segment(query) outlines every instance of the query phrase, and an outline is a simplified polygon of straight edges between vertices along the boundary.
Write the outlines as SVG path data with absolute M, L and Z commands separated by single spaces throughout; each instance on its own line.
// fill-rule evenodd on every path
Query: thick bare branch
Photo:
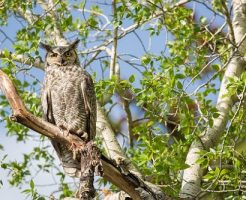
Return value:
M 97 121 L 97 131 L 102 137 L 103 141 L 103 145 L 105 149 L 106 153 L 109 157 L 111 159 L 115 160 L 115 161 L 118 165 L 122 165 L 128 169 L 126 170 L 128 170 L 135 174 L 140 178 L 142 177 L 142 176 L 136 168 L 130 162 L 123 152 L 115 136 L 115 134 L 111 127 L 111 126 L 108 121 L 103 109 L 99 103 L 98 102 L 97 109 L 98 107 L 97 114 L 98 112 Z
M 13 115 L 11 117 L 12 120 L 21 124 L 37 132 L 54 140 L 60 141 L 75 146 L 79 147 L 83 147 L 85 144 L 80 138 L 74 135 L 70 134 L 68 136 L 63 134 L 63 132 L 57 127 L 51 123 L 47 122 L 40 118 L 35 116 L 28 111 L 19 96 L 15 87 L 12 82 L 4 72 L 0 70 L 0 87 L 7 99 L 13 111 Z M 148 194 L 153 199 L 158 199 L 155 195 L 155 190 L 150 187 L 137 176 L 126 169 L 122 169 L 122 166 L 119 166 L 113 161 L 109 159 L 102 155 L 101 160 L 104 171 L 103 177 L 107 180 L 111 182 L 122 190 L 129 194 L 134 200 L 140 200 L 143 191 Z M 165 199 L 162 193 L 163 199 Z
M 233 26 L 235 38 L 236 44 L 242 43 L 239 47 L 239 51 L 242 56 L 245 56 L 246 44 L 246 40 L 242 41 L 242 37 L 243 39 L 246 33 L 246 26 L 245 22 L 246 18 L 246 10 L 245 12 L 246 6 L 246 0 L 233 0 L 234 15 L 233 22 Z

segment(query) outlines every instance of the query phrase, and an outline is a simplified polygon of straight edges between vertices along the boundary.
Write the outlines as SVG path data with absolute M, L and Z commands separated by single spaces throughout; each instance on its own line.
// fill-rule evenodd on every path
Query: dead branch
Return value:
M 35 116 L 28 111 L 18 94 L 17 90 L 8 76 L 4 72 L 0 70 L 0 87 L 7 99 L 13 111 L 13 115 L 9 118 L 14 121 L 19 123 L 51 139 L 66 143 L 70 145 L 75 145 L 78 147 L 84 146 L 84 142 L 78 137 L 74 135 L 70 134 L 68 136 L 63 134 L 58 127 L 40 118 Z M 130 195 L 132 199 L 137 200 L 143 199 L 141 196 L 148 194 L 150 199 L 157 200 L 163 199 L 167 199 L 164 194 L 160 191 L 156 192 L 156 188 L 152 188 L 144 182 L 144 181 L 134 174 L 133 174 L 125 169 L 122 169 L 122 166 L 119 167 L 115 162 L 102 155 L 101 160 L 103 166 L 104 172 L 103 178 L 109 181 Z

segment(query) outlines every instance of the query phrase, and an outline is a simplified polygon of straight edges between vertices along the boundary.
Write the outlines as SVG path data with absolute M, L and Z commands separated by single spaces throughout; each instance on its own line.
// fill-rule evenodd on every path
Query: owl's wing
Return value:
M 42 103 L 43 114 L 43 118 L 47 121 L 55 125 L 55 122 L 53 114 L 52 101 L 51 91 L 47 88 L 49 87 L 44 87 L 42 93 L 41 99 Z M 54 140 L 51 140 L 52 143 L 54 147 L 57 152 L 59 157 L 61 158 L 61 152 L 59 147 L 59 143 Z
M 42 94 L 41 98 L 43 113 L 43 118 L 47 121 L 55 125 L 55 122 L 53 114 L 52 102 L 51 93 L 47 86 L 42 89 Z M 51 140 L 52 143 L 55 149 L 58 153 L 58 155 L 61 159 L 61 155 L 60 148 L 58 146 L 58 142 L 54 141 L 56 140 Z
M 47 121 L 53 124 L 55 124 L 54 116 L 53 115 L 52 100 L 50 90 L 46 88 L 43 88 L 41 99 L 43 112 L 43 118 Z
M 96 97 L 94 89 L 93 81 L 89 74 L 88 75 L 86 74 L 83 79 L 81 83 L 82 95 L 83 100 L 84 102 L 86 114 L 87 122 L 87 132 L 89 135 L 89 140 L 91 140 L 95 138 L 96 132 L 96 118 L 97 114 L 96 103 Z

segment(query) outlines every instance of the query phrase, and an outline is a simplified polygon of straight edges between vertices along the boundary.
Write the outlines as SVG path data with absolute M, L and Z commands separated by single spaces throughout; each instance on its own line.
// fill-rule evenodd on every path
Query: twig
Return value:
M 131 111 L 129 107 L 129 100 L 122 98 L 123 103 L 125 112 L 126 114 L 127 125 L 129 133 L 129 144 L 132 149 L 133 147 L 133 124 Z
M 223 11 L 225 16 L 226 22 L 228 26 L 229 35 L 231 43 L 236 44 L 235 38 L 234 31 L 231 19 L 230 12 L 228 10 L 226 3 L 226 1 L 222 1 L 221 4 L 222 2 Z
M 110 79 L 114 76 L 116 76 L 118 81 L 120 78 L 119 70 L 119 66 L 117 63 L 117 52 L 118 36 L 118 26 L 117 21 L 118 21 L 117 16 L 116 8 L 117 10 L 116 4 L 116 0 L 112 0 L 112 7 L 113 15 L 113 19 L 116 23 L 117 25 L 114 25 L 113 36 L 113 45 L 111 51 L 110 69 Z

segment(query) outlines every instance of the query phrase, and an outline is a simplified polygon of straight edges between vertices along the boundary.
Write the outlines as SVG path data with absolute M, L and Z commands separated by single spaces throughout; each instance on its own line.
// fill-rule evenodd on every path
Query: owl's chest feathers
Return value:
M 85 107 L 82 105 L 81 98 L 81 82 L 84 80 L 85 76 L 83 69 L 75 66 L 58 67 L 54 66 L 47 67 L 45 77 L 45 83 L 44 87 L 48 87 L 52 97 L 56 101 L 52 103 L 57 105 L 57 107 L 61 108 L 65 106 L 66 107 L 72 106 L 77 107 Z
M 83 69 L 77 66 L 68 66 L 64 67 L 58 66 L 48 66 L 46 70 L 45 79 L 45 83 L 51 87 L 59 87 L 59 86 L 63 87 L 70 86 L 71 84 L 75 86 L 76 85 L 80 84 L 82 80 L 83 80 L 85 75 Z
M 44 88 L 48 88 L 49 93 L 51 101 L 50 101 L 52 108 L 53 116 L 56 124 L 65 126 L 75 130 L 82 128 L 84 131 L 85 126 L 83 122 L 85 117 L 85 105 L 83 100 L 83 96 L 81 86 L 82 81 L 86 78 L 86 74 L 84 74 L 83 68 L 78 68 L 72 67 L 64 69 L 56 67 L 51 67 L 46 69 L 45 80 Z M 65 124 L 70 124 L 68 125 Z

